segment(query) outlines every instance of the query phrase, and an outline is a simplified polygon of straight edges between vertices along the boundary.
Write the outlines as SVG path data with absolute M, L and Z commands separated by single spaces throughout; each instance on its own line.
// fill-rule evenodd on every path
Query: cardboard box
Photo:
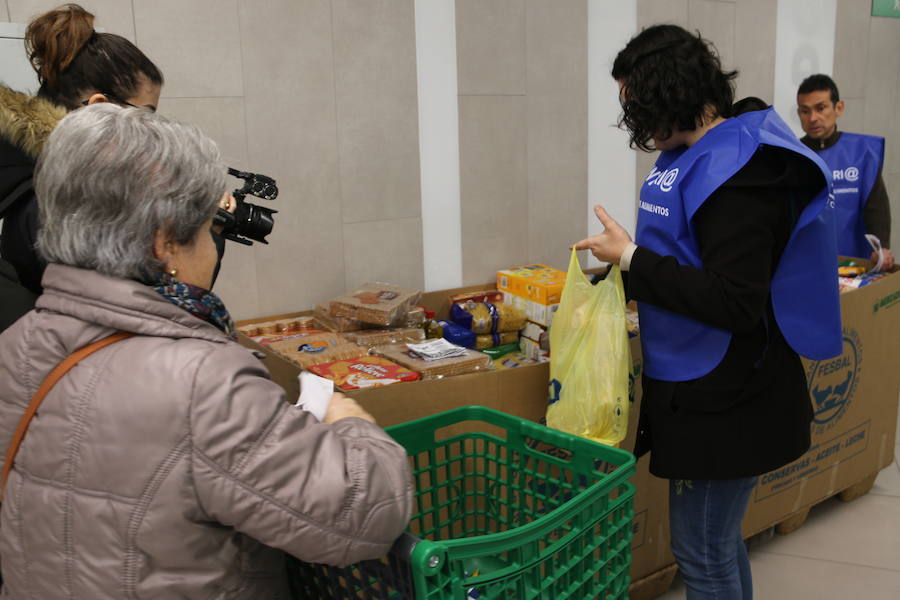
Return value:
M 742 528 L 746 537 L 766 529 L 866 478 L 893 462 L 900 370 L 894 366 L 900 346 L 900 274 L 895 273 L 864 287 L 841 295 L 846 353 L 838 359 L 807 364 L 813 395 L 819 399 L 811 450 L 800 460 L 759 478 Z M 515 368 L 350 392 L 384 427 L 465 405 L 479 404 L 536 421 L 544 420 L 550 367 L 545 363 Z M 665 592 L 674 561 L 669 548 L 668 518 L 668 482 L 650 475 L 648 455 L 638 460 L 634 477 L 635 490 L 631 577 L 637 598 L 651 598 Z M 629 433 L 620 447 L 633 448 L 641 397 L 642 355 L 638 336 L 629 340 L 634 365 L 630 377 L 633 387 Z M 273 378 L 287 389 L 289 399 L 298 397 L 297 367 L 270 353 L 264 360 Z M 448 295 L 492 287 L 487 285 L 423 294 L 422 303 L 446 317 Z M 242 344 L 264 350 L 246 338 L 242 337 Z M 268 321 L 281 317 L 266 317 L 255 321 Z
M 551 305 L 560 303 L 562 290 L 565 284 L 566 272 L 541 264 L 533 264 L 497 272 L 497 289 L 528 300 L 544 305 Z
M 553 316 L 559 307 L 558 303 L 547 305 L 518 296 L 507 291 L 503 291 L 503 302 L 512 306 L 520 310 L 525 314 L 527 319 L 542 326 L 547 327 L 551 325 Z
M 815 412 L 810 450 L 794 462 L 761 476 L 753 493 L 743 525 L 744 536 L 753 535 L 787 519 L 875 474 L 894 460 L 900 370 L 895 365 L 900 350 L 900 275 L 895 268 L 893 273 L 866 286 L 841 294 L 844 353 L 837 358 L 821 361 L 804 361 Z
M 354 398 L 385 427 L 466 405 L 482 405 L 538 422 L 544 422 L 548 391 L 549 363 L 541 363 L 514 368 L 450 377 L 438 380 L 401 383 L 377 388 L 347 391 L 347 395 Z M 647 467 L 649 459 L 645 456 L 637 462 L 637 471 L 632 480 L 636 487 L 634 511 L 631 581 L 642 580 L 673 564 L 674 560 L 669 550 L 667 517 L 667 481 L 650 476 Z M 289 401 L 299 396 L 298 367 L 270 352 L 244 336 L 239 336 L 241 343 L 265 354 L 263 360 L 274 380 L 285 388 Z M 640 395 L 641 353 L 638 337 L 630 340 L 633 370 L 630 378 L 633 383 L 632 414 L 628 436 L 620 446 L 627 449 L 633 447 Z M 424 294 L 421 301 L 427 308 L 436 312 L 438 318 L 447 317 L 449 295 L 493 288 L 492 284 Z M 242 321 L 239 325 L 297 316 L 303 312 Z
M 547 327 L 529 321 L 520 332 L 521 336 L 529 338 L 537 342 L 541 342 L 541 336 L 546 334 L 548 330 Z

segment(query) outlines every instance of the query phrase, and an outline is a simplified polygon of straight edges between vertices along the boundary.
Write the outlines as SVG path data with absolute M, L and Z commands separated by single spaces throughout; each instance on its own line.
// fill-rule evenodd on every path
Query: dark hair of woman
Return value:
M 163 76 L 149 58 L 127 39 L 115 34 L 94 32 L 94 16 L 77 4 L 67 4 L 33 19 L 26 29 L 25 42 L 28 57 L 37 74 L 40 87 L 37 95 L 69 110 L 78 109 L 85 93 L 96 92 L 104 94 L 110 101 L 121 103 L 134 96 L 144 81 L 162 86 Z
M 646 151 L 655 150 L 650 143 L 653 138 L 666 139 L 677 130 L 692 131 L 705 120 L 719 116 L 730 117 L 734 97 L 733 80 L 737 75 L 736 71 L 723 72 L 718 55 L 705 40 L 675 25 L 657 25 L 647 28 L 630 40 L 613 62 L 612 77 L 624 85 L 620 99 L 623 111 L 618 124 L 630 134 L 630 145 Z

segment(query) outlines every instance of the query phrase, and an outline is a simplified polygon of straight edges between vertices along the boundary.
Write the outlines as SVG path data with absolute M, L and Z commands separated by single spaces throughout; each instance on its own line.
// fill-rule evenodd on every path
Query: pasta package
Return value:
M 353 292 L 334 299 L 330 302 L 330 314 L 334 317 L 345 317 L 359 320 L 363 322 L 386 327 L 399 322 L 404 322 L 411 308 L 418 303 L 421 296 L 421 290 L 380 283 L 366 283 Z
M 451 319 L 456 323 L 465 327 L 477 334 L 487 334 L 505 332 L 517 332 L 525 326 L 527 320 L 524 312 L 510 305 L 498 303 L 482 302 L 469 302 L 451 305 Z
M 461 355 L 433 360 L 425 360 L 414 353 L 404 344 L 395 344 L 373 348 L 373 353 L 384 357 L 421 374 L 422 379 L 436 379 L 448 376 L 464 374 L 491 368 L 491 357 L 485 354 L 474 350 L 466 349 Z
M 514 331 L 512 332 L 506 332 L 490 334 L 477 335 L 475 339 L 475 349 L 480 350 L 502 346 L 509 344 L 516 344 L 519 339 L 519 333 Z
M 386 358 L 375 356 L 363 356 L 358 358 L 334 361 L 311 366 L 309 370 L 318 375 L 333 380 L 338 387 L 343 390 L 360 389 L 383 386 L 405 381 L 414 381 L 419 379 L 419 374 Z

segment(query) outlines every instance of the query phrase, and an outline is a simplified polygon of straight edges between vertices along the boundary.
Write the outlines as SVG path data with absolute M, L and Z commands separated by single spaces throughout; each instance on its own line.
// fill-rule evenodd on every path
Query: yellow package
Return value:
M 541 264 L 531 264 L 512 269 L 502 270 L 497 272 L 497 289 L 543 305 L 554 305 L 560 301 L 560 295 L 566 280 L 566 272 Z
M 614 265 L 605 280 L 593 285 L 581 270 L 576 253 L 573 249 L 559 308 L 550 327 L 550 376 L 549 399 L 546 417 L 548 426 L 610 445 L 618 445 L 627 434 L 629 409 L 628 378 L 631 362 L 626 326 L 624 292 L 619 267 Z

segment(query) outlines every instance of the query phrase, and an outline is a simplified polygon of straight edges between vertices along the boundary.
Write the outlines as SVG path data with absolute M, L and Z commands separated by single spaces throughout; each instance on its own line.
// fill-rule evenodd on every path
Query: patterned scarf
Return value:
M 151 288 L 170 302 L 198 318 L 212 324 L 232 339 L 236 339 L 236 333 L 233 321 L 227 309 L 221 299 L 214 293 L 208 290 L 179 281 L 168 274 L 163 273 L 156 277 L 155 285 L 151 283 Z

